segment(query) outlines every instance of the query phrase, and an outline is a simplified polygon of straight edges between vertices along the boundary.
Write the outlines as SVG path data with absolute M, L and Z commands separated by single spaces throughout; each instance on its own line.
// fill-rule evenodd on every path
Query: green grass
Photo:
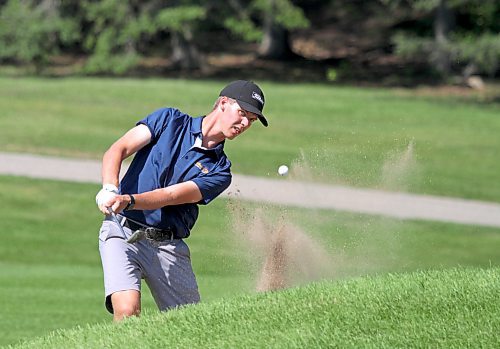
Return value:
M 500 128 L 500 108 L 498 103 L 486 103 L 455 97 L 427 97 L 392 89 L 343 87 L 315 84 L 282 84 L 263 81 L 261 84 L 266 94 L 266 112 L 271 126 L 266 129 L 258 125 L 234 142 L 228 142 L 226 149 L 233 162 L 234 172 L 263 176 L 274 174 L 280 163 L 292 164 L 292 175 L 296 178 L 366 187 L 380 187 L 388 189 L 478 199 L 500 202 L 500 189 L 498 185 L 500 166 L 497 151 L 500 147 L 498 132 Z M 156 109 L 165 106 L 176 106 L 194 116 L 207 113 L 226 81 L 203 81 L 140 79 L 69 78 L 61 79 L 14 78 L 1 77 L 0 82 L 0 150 L 5 151 L 26 152 L 98 159 L 111 143 L 144 116 Z M 410 142 L 414 147 L 405 161 Z
M 406 272 L 424 269 L 445 269 L 460 266 L 487 268 L 500 266 L 500 229 L 419 221 L 404 221 L 374 216 L 319 210 L 297 209 L 249 204 L 220 199 L 201 209 L 200 218 L 187 242 L 190 246 L 204 308 L 221 299 L 229 300 L 238 295 L 253 295 L 264 258 L 262 251 L 243 237 L 258 228 L 255 218 L 259 218 L 263 224 L 254 233 L 271 235 L 284 217 L 289 229 L 307 237 L 299 253 L 302 264 L 313 268 L 303 270 L 296 264 L 289 282 L 293 287 L 321 278 L 340 280 L 389 272 Z M 66 329 L 89 324 L 102 324 L 112 321 L 103 306 L 102 272 L 98 252 L 97 236 L 101 217 L 93 202 L 98 185 L 70 183 L 0 176 L 0 201 L 6 203 L 0 212 L 3 242 L 0 247 L 0 345 L 12 344 L 24 339 L 31 339 L 57 329 Z M 156 313 L 156 308 L 146 287 L 144 291 L 144 309 L 147 315 Z M 318 259 L 322 254 L 328 258 Z
M 201 209 L 200 219 L 188 240 L 203 302 L 197 306 L 159 315 L 146 287 L 143 293 L 145 318 L 113 327 L 103 305 L 102 275 L 96 239 L 101 217 L 93 202 L 98 185 L 57 182 L 0 176 L 1 221 L 3 241 L 0 247 L 0 346 L 45 335 L 50 331 L 80 327 L 34 341 L 32 347 L 70 347 L 79 340 L 87 347 L 114 347 L 126 343 L 131 346 L 148 335 L 147 346 L 164 347 L 183 337 L 185 347 L 242 347 L 266 346 L 303 347 L 331 346 L 344 347 L 499 347 L 490 334 L 499 332 L 490 319 L 498 318 L 498 299 L 491 300 L 490 290 L 498 293 L 500 229 L 420 221 L 405 221 L 382 217 L 325 210 L 296 209 L 219 200 Z M 235 172 L 263 176 L 274 175 L 279 164 L 291 164 L 291 178 L 461 197 L 500 202 L 498 150 L 500 146 L 500 105 L 456 98 L 415 96 L 409 91 L 302 84 L 287 85 L 262 81 L 268 104 L 265 110 L 271 125 L 267 130 L 259 125 L 226 147 Z M 76 78 L 60 79 L 0 78 L 0 150 L 97 159 L 116 138 L 155 108 L 174 105 L 193 115 L 206 114 L 225 82 L 176 80 Z M 301 259 L 286 276 L 293 287 L 318 279 L 337 280 L 277 293 L 255 295 L 255 288 L 265 255 L 248 237 L 273 234 L 284 220 L 290 237 L 301 236 L 302 250 L 290 250 Z M 391 275 L 374 278 L 376 274 L 450 269 L 460 266 L 480 268 Z M 489 301 L 492 308 L 482 311 Z M 348 280 L 368 275 L 365 279 Z
M 139 319 L 130 319 L 118 325 L 102 324 L 55 332 L 41 338 L 18 345 L 14 348 L 181 348 L 432 348 L 498 348 L 500 344 L 500 323 L 498 319 L 500 315 L 500 269 L 455 268 L 447 271 L 423 271 L 412 273 L 360 278 L 348 281 L 315 283 L 304 287 L 278 292 L 232 298 L 211 303 L 191 306 L 161 314 L 149 314 Z

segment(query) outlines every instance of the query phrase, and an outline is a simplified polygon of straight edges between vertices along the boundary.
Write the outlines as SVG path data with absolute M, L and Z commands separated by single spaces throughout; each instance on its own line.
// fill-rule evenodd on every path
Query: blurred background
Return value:
M 285 80 L 372 83 L 388 85 L 406 85 L 442 83 L 480 88 L 484 87 L 484 80 L 498 79 L 500 55 L 500 3 L 494 0 L 251 0 L 164 1 L 160 0 L 132 1 L 106 0 L 97 1 L 55 0 L 1 0 L 0 5 L 0 56 L 1 72 L 14 75 L 27 72 L 46 76 L 87 75 L 191 77 L 202 78 L 224 78 L 232 76 Z

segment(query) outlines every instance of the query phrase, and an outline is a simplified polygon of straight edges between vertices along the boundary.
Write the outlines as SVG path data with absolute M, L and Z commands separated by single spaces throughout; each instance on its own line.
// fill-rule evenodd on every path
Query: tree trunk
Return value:
M 264 58 L 275 59 L 289 59 L 295 57 L 295 55 L 291 49 L 289 42 L 289 31 L 281 25 L 275 21 L 276 13 L 276 9 L 275 0 L 271 0 L 271 9 L 266 13 L 264 21 L 264 36 L 262 41 L 258 50 L 260 56 Z
M 177 66 L 184 70 L 191 70 L 200 69 L 204 70 L 205 66 L 203 57 L 192 40 L 192 36 L 190 32 L 184 33 L 173 31 L 171 33 L 171 43 L 173 51 L 172 56 L 172 60 L 175 66 Z
M 448 36 L 452 26 L 453 16 L 451 9 L 448 7 L 447 0 L 440 0 L 435 14 L 434 25 L 434 33 L 436 45 L 435 59 L 436 69 L 447 77 L 451 69 L 451 61 L 449 52 L 446 47 L 448 43 Z

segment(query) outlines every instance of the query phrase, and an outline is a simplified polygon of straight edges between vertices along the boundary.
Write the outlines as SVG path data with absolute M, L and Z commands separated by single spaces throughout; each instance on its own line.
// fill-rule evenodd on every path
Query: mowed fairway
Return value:
M 4 241 L 0 246 L 0 298 L 2 313 L 0 320 L 0 344 L 8 344 L 42 335 L 57 329 L 112 321 L 103 306 L 102 275 L 97 246 L 97 234 L 101 217 L 93 201 L 97 185 L 90 185 L 26 179 L 0 176 L 0 200 L 10 203 L 0 212 Z M 335 212 L 266 207 L 263 214 L 261 206 L 245 205 L 246 213 L 251 216 L 257 214 L 272 223 L 279 216 L 286 215 L 288 222 L 299 229 L 330 258 L 317 274 L 301 274 L 289 285 L 296 286 L 321 277 L 336 280 L 377 273 L 413 271 L 419 269 L 444 269 L 461 265 L 487 268 L 500 265 L 500 230 L 494 229 L 416 221 L 402 221 L 379 217 Z M 202 209 L 200 220 L 189 239 L 193 262 L 204 304 L 221 298 L 229 299 L 242 294 L 253 294 L 263 262 L 263 253 L 242 241 L 232 222 L 233 214 L 232 203 L 222 199 Z M 156 312 L 148 290 L 144 294 L 144 307 L 147 314 Z M 308 250 L 304 249 L 304 262 L 309 264 Z
M 257 124 L 246 134 L 225 146 L 235 172 L 260 176 L 275 176 L 278 165 L 290 164 L 292 178 L 337 184 L 441 195 L 500 202 L 500 164 L 498 160 L 500 120 L 500 104 L 448 97 L 418 96 L 409 91 L 302 84 L 290 85 L 262 82 L 268 103 L 265 110 L 271 125 L 266 129 Z M 466 324 L 490 301 L 487 294 L 480 305 L 460 297 L 469 282 L 483 281 L 470 297 L 487 289 L 483 284 L 491 281 L 492 290 L 498 290 L 498 267 L 500 263 L 500 229 L 420 221 L 407 221 L 359 214 L 320 210 L 296 209 L 241 203 L 221 199 L 201 209 L 200 218 L 188 241 L 203 301 L 198 314 L 195 306 L 186 310 L 202 320 L 214 301 L 223 315 L 226 301 L 234 305 L 233 312 L 240 313 L 239 308 L 267 307 L 271 310 L 287 309 L 294 302 L 293 297 L 275 309 L 265 302 L 275 303 L 273 294 L 253 297 L 266 253 L 243 238 L 238 222 L 257 228 L 255 234 L 272 234 L 283 218 L 293 232 L 306 240 L 314 253 L 304 252 L 303 263 L 294 265 L 296 271 L 289 284 L 296 287 L 321 278 L 338 282 L 360 276 L 431 269 L 444 270 L 460 266 L 480 268 L 473 271 L 432 274 L 433 290 L 446 290 L 434 300 L 432 291 L 413 299 L 417 308 L 419 302 L 439 301 L 449 297 L 451 305 L 458 306 L 462 300 L 471 306 L 463 315 Z M 100 323 L 90 335 L 96 334 L 112 320 L 103 307 L 102 274 L 98 252 L 97 234 L 102 216 L 93 203 L 99 185 L 60 182 L 0 176 L 0 200 L 4 203 L 0 212 L 3 242 L 0 246 L 0 346 L 43 335 L 54 330 Z M 60 79 L 0 78 L 0 151 L 24 152 L 97 159 L 114 140 L 148 113 L 162 106 L 175 106 L 195 116 L 208 112 L 224 82 L 206 81 L 79 78 Z M 370 286 L 370 280 L 352 299 L 356 306 L 348 316 L 358 324 L 366 304 L 356 302 L 360 299 L 381 299 L 384 288 Z M 425 286 L 426 275 L 398 276 L 387 277 L 398 284 L 385 304 L 390 308 L 392 300 L 410 293 L 404 284 L 415 282 Z M 173 325 L 167 321 L 181 313 L 157 317 L 153 301 L 146 289 L 144 293 L 145 326 L 158 320 L 162 329 Z M 395 330 L 396 322 L 382 322 L 383 326 L 366 336 L 370 341 Z M 312 341 L 307 328 L 302 325 L 292 331 L 300 336 L 292 345 L 301 346 L 301 338 Z M 366 343 L 350 341 L 364 331 L 364 327 L 346 334 L 345 347 Z M 329 297 L 339 291 L 327 284 L 312 291 Z M 269 323 L 267 337 L 280 328 L 278 319 Z M 221 321 L 237 328 L 239 319 L 222 317 Z M 458 275 L 463 281 L 455 290 L 449 280 Z M 376 308 L 373 317 L 366 318 L 364 324 L 379 323 Z M 224 337 L 215 337 L 210 346 L 224 346 Z M 486 314 L 486 320 L 498 313 L 498 303 L 493 303 L 494 312 Z M 396 339 L 380 345 L 397 346 L 402 343 Z M 333 303 L 330 297 L 327 303 L 310 304 L 312 308 Z M 474 346 L 460 335 L 462 346 Z M 396 306 L 386 311 L 387 316 L 400 309 Z M 418 323 L 420 314 L 417 310 L 412 321 Z M 431 338 L 436 331 L 430 328 L 426 338 Z M 80 334 L 66 332 L 78 340 Z M 325 257 L 318 261 L 311 258 L 316 255 Z M 467 333 L 462 326 L 454 332 Z M 50 348 L 51 342 L 37 342 Z M 264 222 L 255 225 L 255 216 Z M 428 339 L 423 346 L 436 344 Z M 414 345 L 418 346 L 420 337 L 415 337 Z M 439 338 L 447 348 L 445 336 Z M 120 340 L 131 343 L 125 335 Z M 338 285 L 342 289 L 352 284 Z M 410 326 L 406 331 L 418 330 Z
M 500 120 L 500 107 L 498 103 L 479 103 L 480 99 L 419 95 L 418 91 L 375 88 L 342 87 L 316 84 L 282 84 L 262 81 L 261 85 L 266 95 L 265 113 L 271 123 L 267 129 L 258 124 L 235 141 L 227 144 L 226 151 L 233 161 L 234 172 L 264 176 L 274 174 L 279 165 L 300 162 L 308 171 L 300 171 L 299 177 L 312 180 L 366 187 L 381 187 L 389 189 L 500 202 L 500 189 L 498 185 L 500 166 L 498 159 Z M 139 120 L 160 107 L 174 106 L 194 116 L 208 113 L 220 90 L 228 81 L 197 81 L 175 80 L 78 78 L 56 79 L 0 78 L 0 150 L 26 152 L 98 159 L 111 143 Z M 404 172 L 393 162 L 411 146 L 411 158 Z M 396 168 L 396 174 L 386 172 L 392 166 Z

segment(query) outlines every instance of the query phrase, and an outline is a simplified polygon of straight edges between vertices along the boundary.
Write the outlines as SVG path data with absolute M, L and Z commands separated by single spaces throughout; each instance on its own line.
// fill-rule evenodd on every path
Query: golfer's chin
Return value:
M 226 135 L 226 139 L 232 140 L 239 136 L 242 133 L 234 129 L 232 129 L 228 131 Z

